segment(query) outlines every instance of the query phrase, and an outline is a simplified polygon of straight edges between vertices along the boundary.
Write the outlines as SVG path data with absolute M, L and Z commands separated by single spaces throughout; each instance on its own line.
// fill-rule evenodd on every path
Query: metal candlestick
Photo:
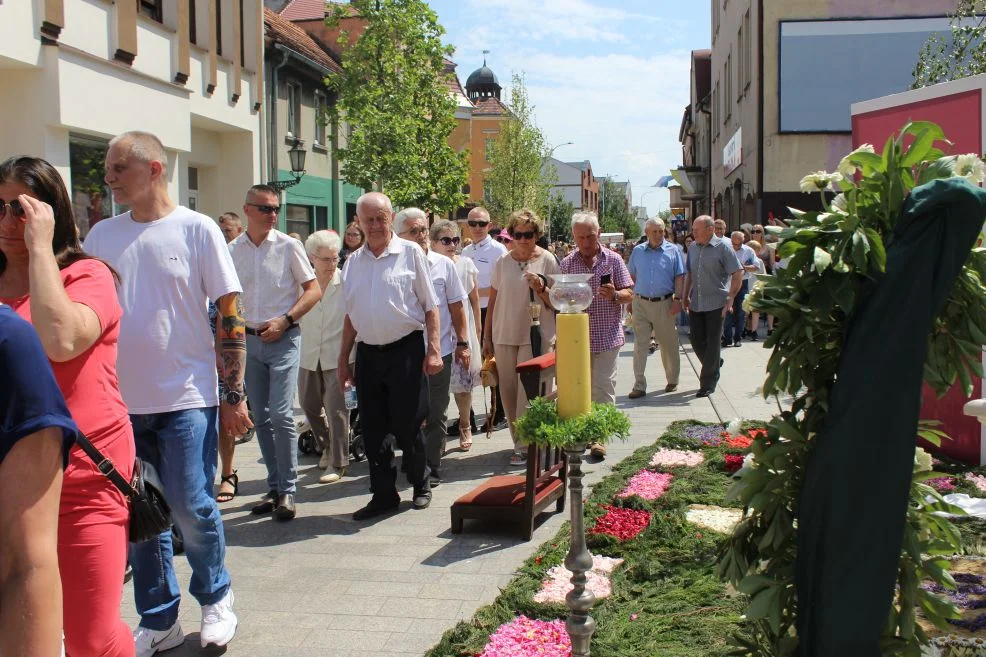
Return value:
M 584 520 L 582 475 L 581 466 L 585 445 L 579 444 L 566 449 L 569 467 L 568 482 L 570 493 L 571 533 L 570 550 L 564 562 L 565 567 L 573 573 L 571 580 L 574 588 L 566 597 L 566 603 L 571 611 L 566 622 L 566 628 L 572 642 L 572 657 L 589 657 L 591 639 L 596 627 L 596 622 L 589 614 L 596 600 L 592 591 L 588 589 L 586 572 L 592 569 L 592 557 L 586 546 Z

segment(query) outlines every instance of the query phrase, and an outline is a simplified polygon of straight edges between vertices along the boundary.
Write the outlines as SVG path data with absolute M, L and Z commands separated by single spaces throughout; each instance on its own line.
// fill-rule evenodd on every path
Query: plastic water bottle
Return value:
M 345 405 L 348 410 L 351 410 L 357 408 L 358 400 L 357 392 L 355 386 L 351 383 L 346 382 L 344 393 Z

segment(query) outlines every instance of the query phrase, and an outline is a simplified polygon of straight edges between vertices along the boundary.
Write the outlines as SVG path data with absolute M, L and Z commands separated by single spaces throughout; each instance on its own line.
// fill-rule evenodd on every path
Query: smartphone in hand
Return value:
M 612 275 L 610 274 L 603 274 L 600 278 L 600 285 L 606 285 L 611 284 L 612 280 Z

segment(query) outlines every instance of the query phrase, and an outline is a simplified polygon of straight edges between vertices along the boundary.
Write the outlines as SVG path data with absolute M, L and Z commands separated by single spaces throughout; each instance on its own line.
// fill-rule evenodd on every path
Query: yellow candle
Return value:
M 558 392 L 557 399 L 558 416 L 565 419 L 589 413 L 591 407 L 591 391 L 589 318 L 586 313 L 569 314 L 559 313 L 556 318 L 556 375 Z

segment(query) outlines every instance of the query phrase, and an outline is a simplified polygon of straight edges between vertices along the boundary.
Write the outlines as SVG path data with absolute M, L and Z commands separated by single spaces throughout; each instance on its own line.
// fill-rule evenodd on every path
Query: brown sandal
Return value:
M 233 488 L 232 492 L 226 491 L 220 491 L 216 496 L 216 503 L 224 503 L 232 501 L 238 493 L 238 475 L 235 469 L 231 475 L 221 477 L 220 488 L 225 484 L 230 484 Z

